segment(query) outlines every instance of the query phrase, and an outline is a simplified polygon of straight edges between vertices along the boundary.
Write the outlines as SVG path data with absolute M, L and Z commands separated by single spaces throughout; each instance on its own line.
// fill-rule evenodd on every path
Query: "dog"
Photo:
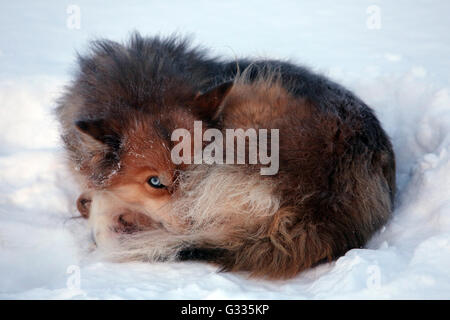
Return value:
M 136 33 L 126 45 L 105 40 L 94 42 L 90 53 L 79 57 L 79 72 L 60 100 L 56 113 L 61 124 L 61 136 L 68 154 L 68 164 L 84 192 L 76 202 L 82 216 L 88 219 L 95 243 L 108 257 L 117 261 L 141 260 L 149 261 L 200 260 L 216 264 L 224 271 L 247 272 L 252 276 L 275 279 L 290 278 L 320 263 L 334 260 L 353 248 L 361 248 L 388 220 L 392 212 L 395 193 L 395 157 L 390 141 L 373 112 L 367 105 L 348 90 L 326 78 L 294 64 L 273 60 L 254 61 L 250 59 L 227 61 L 209 58 L 205 51 L 190 47 L 187 41 L 179 38 L 143 38 Z M 174 130 L 181 128 L 194 137 L 195 122 L 203 123 L 202 133 L 213 128 L 225 134 L 230 129 L 278 129 L 279 169 L 275 175 L 261 175 L 262 164 L 174 163 L 171 151 L 175 146 L 172 136 Z M 193 142 L 186 139 L 185 149 L 195 153 Z M 275 152 L 271 145 L 268 152 Z

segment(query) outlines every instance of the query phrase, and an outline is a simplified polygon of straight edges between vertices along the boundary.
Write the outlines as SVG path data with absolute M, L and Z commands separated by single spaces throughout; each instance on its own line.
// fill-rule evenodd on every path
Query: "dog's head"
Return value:
M 102 203 L 102 213 L 107 210 L 109 217 L 104 230 L 131 233 L 137 230 L 159 228 L 169 223 L 163 208 L 170 200 L 175 189 L 178 173 L 186 169 L 186 164 L 174 164 L 171 158 L 171 150 L 176 141 L 171 141 L 171 134 L 175 129 L 182 128 L 193 134 L 195 120 L 203 120 L 207 129 L 207 123 L 232 85 L 228 82 L 201 93 L 192 74 L 182 68 L 185 58 L 194 53 L 185 51 L 183 43 L 176 45 L 171 42 L 151 41 L 135 36 L 129 44 L 123 45 L 108 41 L 95 42 L 90 53 L 79 57 L 79 69 L 76 79 L 67 89 L 65 94 L 60 100 L 57 112 L 62 128 L 62 137 L 70 158 L 70 164 L 84 191 L 78 199 L 77 206 L 82 216 L 96 220 L 92 215 L 94 202 Z
M 178 141 L 172 141 L 171 135 L 174 130 L 181 128 L 187 130 L 194 137 L 194 121 L 207 119 L 205 109 L 218 104 L 225 93 L 223 85 L 202 94 L 198 94 L 189 100 L 172 104 L 158 105 L 159 112 L 144 112 L 130 108 L 116 111 L 116 117 L 89 119 L 77 119 L 73 124 L 76 131 L 75 135 L 79 142 L 77 156 L 80 156 L 78 172 L 82 177 L 86 191 L 81 194 L 76 204 L 83 217 L 90 218 L 92 198 L 101 199 L 102 216 L 107 209 L 109 224 L 102 223 L 109 231 L 126 233 L 164 227 L 168 225 L 174 226 L 176 223 L 165 214 L 164 206 L 168 203 L 177 187 L 177 180 L 179 173 L 185 170 L 189 164 L 184 163 L 176 164 L 171 160 L 171 150 Z M 182 138 L 180 143 L 190 143 L 187 147 L 191 149 L 191 155 L 194 156 L 194 140 Z
M 139 230 L 156 227 L 161 222 L 150 218 L 150 213 L 157 212 L 169 200 L 174 187 L 177 171 L 181 169 L 172 163 L 170 156 L 170 128 L 183 124 L 176 124 L 150 114 L 130 113 L 125 117 L 118 119 L 77 120 L 75 124 L 83 147 L 89 150 L 85 155 L 79 172 L 86 182 L 86 191 L 78 198 L 77 205 L 80 212 L 86 218 L 90 218 L 92 200 L 102 198 L 102 211 L 108 210 L 107 222 L 105 228 L 115 232 L 133 232 Z

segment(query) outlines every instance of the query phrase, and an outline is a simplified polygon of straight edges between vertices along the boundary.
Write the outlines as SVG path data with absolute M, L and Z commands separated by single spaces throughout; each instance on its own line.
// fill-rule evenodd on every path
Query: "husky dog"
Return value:
M 69 165 L 84 191 L 76 202 L 81 215 L 89 220 L 97 246 L 111 258 L 122 261 L 138 259 L 148 261 L 187 260 L 205 260 L 216 264 L 227 271 L 248 271 L 250 275 L 271 278 L 288 278 L 322 262 L 335 259 L 351 249 L 362 247 L 379 228 L 389 219 L 395 194 L 395 161 L 391 143 L 372 110 L 348 90 L 331 81 L 304 68 L 286 62 L 241 60 L 228 62 L 210 58 L 201 50 L 189 47 L 188 42 L 177 38 L 143 38 L 135 34 L 129 43 L 124 45 L 109 41 L 95 41 L 89 54 L 79 57 L 79 72 L 60 100 L 57 112 L 61 125 L 62 138 L 69 156 Z M 204 129 L 215 128 L 225 133 L 227 129 L 279 129 L 279 170 L 276 175 L 260 175 L 261 164 L 175 164 L 170 157 L 175 143 L 170 137 L 173 131 L 181 127 L 194 135 L 194 121 L 202 121 Z

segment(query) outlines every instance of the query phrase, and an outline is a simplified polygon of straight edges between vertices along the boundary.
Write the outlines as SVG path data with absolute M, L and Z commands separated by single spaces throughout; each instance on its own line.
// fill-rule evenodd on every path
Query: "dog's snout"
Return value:
M 81 215 L 82 216 L 85 218 L 89 218 L 90 207 L 91 205 L 92 199 L 85 193 L 84 193 L 80 195 L 77 200 L 77 208 Z

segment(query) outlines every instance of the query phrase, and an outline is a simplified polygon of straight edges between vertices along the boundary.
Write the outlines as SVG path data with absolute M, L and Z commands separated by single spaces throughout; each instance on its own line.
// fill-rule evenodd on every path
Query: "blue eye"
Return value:
M 162 184 L 159 178 L 160 177 L 155 176 L 151 176 L 147 181 L 147 182 L 151 187 L 159 189 L 159 188 L 163 188 L 166 186 Z

